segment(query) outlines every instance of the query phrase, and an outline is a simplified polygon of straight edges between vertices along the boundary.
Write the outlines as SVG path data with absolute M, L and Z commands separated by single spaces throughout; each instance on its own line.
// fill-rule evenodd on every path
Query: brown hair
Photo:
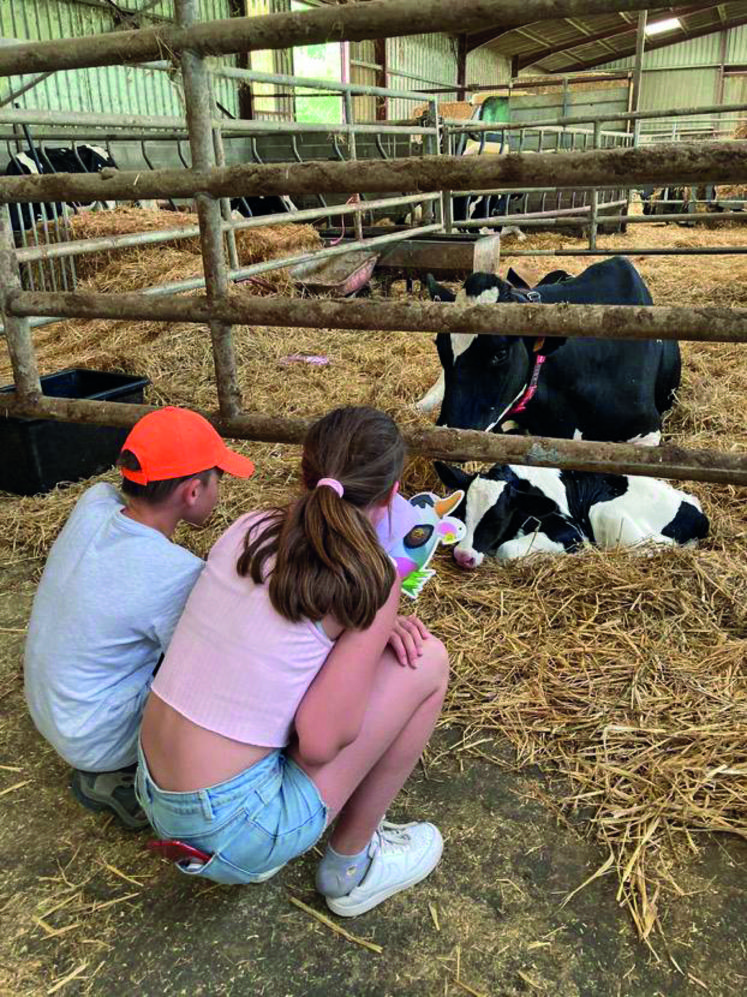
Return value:
M 221 473 L 217 468 L 211 468 L 197 473 L 179 477 L 150 482 L 145 485 L 134 482 L 123 476 L 121 481 L 120 490 L 124 495 L 144 501 L 149 504 L 156 505 L 168 499 L 181 484 L 194 478 L 198 478 L 205 486 L 209 481 L 212 470 Z M 115 466 L 133 471 L 141 471 L 141 466 L 135 454 L 129 450 L 121 450 Z
M 302 480 L 306 490 L 302 497 L 284 509 L 274 509 L 248 530 L 237 566 L 238 573 L 260 584 L 269 578 L 269 594 L 273 607 L 284 617 L 296 623 L 304 617 L 317 622 L 329 614 L 346 629 L 366 629 L 388 598 L 396 577 L 392 561 L 378 542 L 376 531 L 364 512 L 371 506 L 384 503 L 402 472 L 405 453 L 404 442 L 396 424 L 385 414 L 370 407 L 343 407 L 330 412 L 311 427 L 305 439 L 302 460 Z M 315 487 L 323 477 L 336 478 L 344 488 L 343 498 L 329 486 Z M 274 564 L 266 571 L 267 562 L 274 557 Z

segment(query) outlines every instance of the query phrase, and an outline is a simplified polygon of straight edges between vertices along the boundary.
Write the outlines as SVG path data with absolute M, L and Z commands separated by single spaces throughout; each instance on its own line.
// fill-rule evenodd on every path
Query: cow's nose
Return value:
M 477 565 L 477 559 L 475 555 L 468 552 L 457 549 L 454 552 L 454 557 L 460 567 L 467 569 L 474 569 Z

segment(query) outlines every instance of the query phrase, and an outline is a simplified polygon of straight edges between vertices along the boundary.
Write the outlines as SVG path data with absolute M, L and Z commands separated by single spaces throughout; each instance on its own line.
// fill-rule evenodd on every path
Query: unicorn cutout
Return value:
M 439 544 L 450 545 L 458 543 L 466 535 L 466 527 L 461 521 L 449 515 L 464 499 L 464 491 L 457 491 L 442 499 L 430 492 L 420 492 L 408 500 L 400 499 L 400 505 L 393 508 L 393 517 L 399 521 L 399 529 L 390 527 L 389 542 L 384 544 L 397 567 L 398 574 L 402 580 L 402 592 L 413 600 L 418 597 L 424 585 L 436 573 L 429 565 Z

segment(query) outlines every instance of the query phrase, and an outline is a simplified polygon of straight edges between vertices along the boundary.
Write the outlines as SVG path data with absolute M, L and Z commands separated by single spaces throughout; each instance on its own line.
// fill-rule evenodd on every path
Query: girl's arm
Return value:
M 329 762 L 345 747 L 356 739 L 360 731 L 376 669 L 394 628 L 400 596 L 400 584 L 398 579 L 393 586 L 387 601 L 377 614 L 371 626 L 363 631 L 348 630 L 342 634 L 316 677 L 302 699 L 295 716 L 295 726 L 298 739 L 298 751 L 302 760 L 310 765 L 317 765 Z

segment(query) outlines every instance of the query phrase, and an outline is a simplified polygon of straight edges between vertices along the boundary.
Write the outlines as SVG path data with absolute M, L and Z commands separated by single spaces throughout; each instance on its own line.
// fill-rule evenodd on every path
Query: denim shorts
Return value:
M 193 871 L 177 865 L 186 875 L 197 875 L 224 884 L 252 883 L 258 875 L 283 864 L 311 848 L 321 836 L 326 826 L 327 810 L 316 786 L 306 773 L 281 750 L 276 750 L 249 768 L 227 781 L 202 790 L 189 792 L 165 792 L 158 787 L 150 775 L 141 746 L 136 781 L 137 796 L 151 824 L 162 838 L 180 840 L 209 854 L 211 859 Z

